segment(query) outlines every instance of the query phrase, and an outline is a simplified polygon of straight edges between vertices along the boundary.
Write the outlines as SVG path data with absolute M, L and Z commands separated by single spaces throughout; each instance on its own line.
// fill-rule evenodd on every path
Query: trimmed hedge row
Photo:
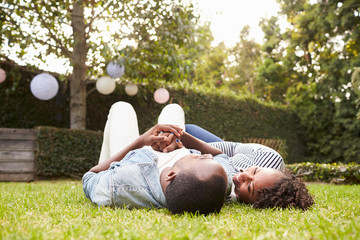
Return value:
M 287 109 L 282 107 L 266 105 L 254 99 L 249 98 L 239 99 L 235 99 L 231 97 L 201 92 L 195 92 L 185 89 L 169 89 L 172 98 L 170 102 L 180 104 L 184 109 L 187 123 L 196 124 L 212 132 L 218 136 L 228 141 L 244 142 L 244 139 L 255 138 L 278 139 L 282 140 L 285 144 L 280 152 L 286 157 L 286 163 L 293 163 L 302 162 L 306 153 L 305 146 L 296 131 L 298 128 L 298 119 L 296 115 L 292 113 Z M 88 114 L 89 116 L 87 125 L 89 129 L 102 130 L 107 118 L 108 111 L 112 103 L 120 100 L 129 102 L 133 105 L 138 117 L 140 132 L 144 132 L 155 124 L 164 104 L 158 104 L 152 100 L 152 91 L 144 87 L 139 90 L 137 97 L 130 97 L 122 93 L 123 89 L 117 89 L 117 93 L 112 96 L 98 96 L 88 99 Z M 99 125 L 103 127 L 99 129 Z
M 102 141 L 102 132 L 91 131 L 87 130 L 73 130 L 50 127 L 38 127 L 36 155 L 36 172 L 38 178 L 61 177 L 72 177 L 79 178 L 92 167 L 98 163 Z M 287 168 L 296 175 L 300 177 L 305 181 L 318 181 L 332 183 L 360 183 L 360 165 L 356 164 L 327 164 L 302 163 L 298 164 L 288 164 Z
M 52 127 L 38 127 L 37 140 L 35 159 L 37 177 L 43 178 L 56 177 L 80 177 L 92 167 L 98 163 L 102 141 L 102 133 L 88 130 L 78 130 L 64 129 Z
M 306 163 L 292 164 L 285 166 L 297 176 L 301 178 L 305 181 L 316 181 L 339 184 L 346 183 L 348 184 L 351 183 L 360 184 L 360 165 L 354 163 L 346 164 L 338 163 L 326 164 L 312 163 L 308 162 Z
M 171 95 L 170 102 L 179 103 L 185 110 L 187 123 L 197 124 L 206 129 L 211 131 L 225 140 L 243 142 L 245 138 L 256 138 L 281 139 L 286 145 L 282 151 L 282 155 L 286 155 L 286 163 L 303 162 L 306 155 L 305 145 L 298 135 L 299 121 L 296 115 L 284 106 L 266 104 L 255 99 L 242 97 L 189 85 L 175 87 L 167 86 Z M 0 64 L 7 72 L 7 80 L 1 84 L 0 93 L 0 127 L 7 128 L 34 128 L 40 126 L 50 126 L 62 128 L 69 128 L 69 88 L 65 82 L 60 82 L 60 89 L 56 97 L 48 101 L 42 101 L 35 98 L 30 91 L 30 81 L 36 73 L 13 68 L 4 64 Z M 139 93 L 133 97 L 126 95 L 123 85 L 118 85 L 114 93 L 104 96 L 93 90 L 87 98 L 87 130 L 103 131 L 109 109 L 114 102 L 121 101 L 126 101 L 132 104 L 137 112 L 140 131 L 141 133 L 155 124 L 159 113 L 164 106 L 163 104 L 157 104 L 153 99 L 153 92 L 157 88 L 156 84 L 139 85 Z M 88 84 L 88 91 L 94 89 L 95 84 Z

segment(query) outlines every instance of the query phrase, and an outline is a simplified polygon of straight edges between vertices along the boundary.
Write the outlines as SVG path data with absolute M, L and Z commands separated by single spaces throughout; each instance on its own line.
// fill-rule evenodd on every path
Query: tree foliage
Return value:
M 228 84 L 231 88 L 242 89 L 243 91 L 247 91 L 254 95 L 261 96 L 260 92 L 262 91 L 262 87 L 258 85 L 256 70 L 259 67 L 262 55 L 260 50 L 260 44 L 256 43 L 254 39 L 250 39 L 249 35 L 250 31 L 250 26 L 246 26 L 240 31 L 239 41 L 235 45 L 230 51 L 230 55 L 232 56 L 232 60 L 230 60 L 228 69 L 227 74 L 228 80 Z
M 280 48 L 272 48 L 271 52 L 278 52 L 268 65 L 264 64 L 263 72 L 277 73 L 275 66 L 279 66 L 279 73 L 285 70 L 287 74 L 278 74 L 279 82 L 288 83 L 286 99 L 295 110 L 301 118 L 303 128 L 302 132 L 307 143 L 309 152 L 312 161 L 339 162 L 359 162 L 360 151 L 358 147 L 360 143 L 360 121 L 356 118 L 358 97 L 353 91 L 351 83 L 351 75 L 355 67 L 360 67 L 360 6 L 357 0 L 349 0 L 341 1 L 333 0 L 314 3 L 303 0 L 280 0 L 282 11 L 286 16 L 291 26 L 282 36 L 286 47 L 281 51 L 276 51 Z M 268 46 L 273 42 L 269 41 Z
M 285 101 L 285 94 L 291 82 L 291 75 L 293 71 L 292 66 L 292 61 L 284 59 L 284 52 L 286 52 L 284 44 L 287 38 L 281 33 L 281 29 L 278 23 L 278 17 L 272 17 L 269 19 L 263 19 L 259 24 L 263 31 L 265 40 L 262 46 L 262 50 L 264 54 L 261 65 L 257 69 L 257 75 L 260 92 L 260 97 L 269 101 L 274 101 L 284 103 Z
M 197 32 L 197 16 L 194 15 L 192 5 L 184 5 L 181 1 L 159 0 L 146 1 L 142 0 L 125 0 L 121 1 L 109 0 L 98 1 L 88 0 L 71 0 L 61 1 L 39 0 L 2 0 L 0 4 L 1 44 L 0 57 L 7 58 L 14 56 L 30 65 L 38 65 L 47 61 L 49 56 L 62 59 L 65 65 L 69 66 L 71 75 L 62 77 L 62 79 L 68 79 L 71 92 L 70 108 L 71 112 L 71 128 L 85 128 L 86 110 L 86 85 L 104 73 L 104 69 L 107 63 L 112 60 L 117 60 L 122 64 L 126 64 L 126 74 L 124 78 L 139 82 L 149 82 L 158 80 L 175 81 L 186 78 L 193 68 L 193 64 L 189 59 L 196 50 L 196 35 L 202 34 Z
M 225 65 L 228 54 L 224 43 L 220 43 L 220 44 L 214 47 L 209 45 L 202 53 L 198 54 L 199 58 L 196 61 L 196 68 L 194 74 L 194 76 L 192 80 L 199 84 L 203 85 L 209 88 L 220 87 L 223 83 L 223 76 L 225 72 Z

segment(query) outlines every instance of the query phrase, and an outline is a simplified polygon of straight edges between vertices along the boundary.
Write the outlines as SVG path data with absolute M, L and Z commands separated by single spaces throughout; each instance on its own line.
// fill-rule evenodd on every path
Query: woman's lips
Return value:
M 239 179 L 239 174 L 238 174 L 234 176 L 233 179 L 232 178 L 234 185 L 235 183 L 235 188 L 241 187 L 239 186 L 241 185 Z

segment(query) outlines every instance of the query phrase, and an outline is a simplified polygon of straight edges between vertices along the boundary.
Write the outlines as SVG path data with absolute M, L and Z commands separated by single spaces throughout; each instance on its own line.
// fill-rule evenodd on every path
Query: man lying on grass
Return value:
M 249 143 L 230 142 L 224 141 L 212 133 L 194 124 L 185 124 L 185 122 L 176 122 L 166 121 L 180 126 L 185 127 L 187 133 L 219 149 L 229 157 L 230 171 L 232 176 L 233 186 L 231 193 L 227 200 L 236 200 L 240 202 L 252 204 L 256 208 L 283 208 L 292 207 L 307 210 L 314 202 L 313 198 L 309 193 L 306 186 L 301 180 L 285 169 L 284 161 L 281 155 L 275 150 L 261 144 Z M 160 150 L 165 147 L 166 152 L 177 148 L 179 144 L 173 142 L 167 146 L 160 144 L 155 149 Z M 169 104 L 166 108 L 170 107 L 177 104 Z M 185 115 L 181 119 L 185 120 Z
M 220 150 L 183 132 L 176 120 L 184 121 L 184 114 L 182 109 L 178 104 L 163 110 L 159 118 L 175 124 L 158 124 L 139 137 L 136 113 L 130 104 L 123 102 L 118 102 L 111 107 L 104 131 L 104 136 L 99 163 L 83 176 L 83 187 L 86 197 L 99 206 L 111 206 L 133 208 L 160 208 L 167 207 L 173 214 L 185 212 L 207 214 L 221 211 L 225 198 L 231 191 L 231 181 L 230 168 L 227 155 L 223 154 Z M 153 150 L 152 146 L 169 145 L 175 135 L 179 140 L 173 142 L 179 147 L 168 154 L 166 147 L 162 148 L 162 152 Z M 161 135 L 162 131 L 172 133 L 167 136 Z M 188 145 L 197 150 L 189 150 Z

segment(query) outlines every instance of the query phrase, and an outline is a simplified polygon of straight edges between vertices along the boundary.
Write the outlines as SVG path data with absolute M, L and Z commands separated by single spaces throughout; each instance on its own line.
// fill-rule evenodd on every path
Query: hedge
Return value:
M 61 177 L 80 177 L 92 167 L 98 163 L 102 141 L 102 133 L 88 130 L 78 130 L 64 129 L 52 127 L 38 127 L 35 161 L 36 167 L 36 174 L 38 178 Z
M 360 165 L 355 163 L 345 164 L 340 163 L 324 164 L 314 163 L 306 162 L 308 163 L 291 164 L 286 166 L 289 170 L 297 176 L 301 178 L 305 181 L 317 181 L 329 183 L 334 183 L 338 184 L 347 183 L 353 183 L 360 184 Z
M 73 130 L 51 127 L 38 127 L 36 155 L 36 160 L 37 178 L 47 178 L 72 177 L 79 178 L 92 167 L 98 163 L 102 141 L 102 132 L 91 131 L 87 130 Z M 289 170 L 305 181 L 317 181 L 331 183 L 360 183 L 360 165 L 356 164 L 327 164 L 301 163 L 299 164 L 290 164 L 286 165 Z
M 235 96 L 224 92 L 206 89 L 198 89 L 192 85 L 174 87 L 166 85 L 170 92 L 171 98 L 169 102 L 178 103 L 185 109 L 187 123 L 197 124 L 204 128 L 213 132 L 225 140 L 242 142 L 246 139 L 253 138 L 280 139 L 287 145 L 282 150 L 286 163 L 293 163 L 302 162 L 306 154 L 306 148 L 298 133 L 299 120 L 295 114 L 288 110 L 286 106 L 265 103 L 250 97 Z M 7 72 L 7 80 L 1 84 L 0 93 L 0 127 L 7 128 L 35 128 L 39 126 L 49 126 L 61 128 L 69 128 L 69 86 L 61 80 L 59 92 L 55 98 L 48 101 L 42 101 L 35 98 L 30 91 L 30 82 L 36 73 L 30 71 L 20 70 L 4 64 L 0 64 Z M 156 103 L 153 99 L 153 92 L 159 86 L 155 84 L 139 85 L 139 93 L 133 97 L 126 95 L 123 85 L 118 84 L 114 93 L 104 96 L 93 90 L 96 84 L 89 84 L 87 89 L 90 93 L 87 98 L 87 130 L 102 131 L 106 122 L 108 111 L 112 104 L 118 101 L 126 101 L 132 104 L 137 112 L 140 131 L 141 133 L 155 124 L 157 117 L 164 105 Z

